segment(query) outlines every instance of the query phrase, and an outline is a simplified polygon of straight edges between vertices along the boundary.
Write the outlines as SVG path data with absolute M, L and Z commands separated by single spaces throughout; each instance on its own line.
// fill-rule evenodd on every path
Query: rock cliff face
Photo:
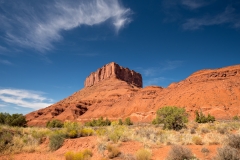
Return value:
M 226 67 L 218 69 L 204 70 L 198 71 L 194 73 L 187 78 L 179 82 L 173 83 L 166 88 L 155 86 L 150 86 L 143 88 L 139 88 L 142 86 L 141 75 L 125 68 L 123 68 L 114 63 L 110 63 L 89 76 L 86 80 L 85 84 L 85 88 L 62 100 L 46 108 L 35 111 L 26 115 L 28 121 L 28 125 L 33 126 L 45 126 L 47 121 L 53 119 L 77 121 L 88 121 L 95 118 L 106 117 L 113 121 L 122 118 L 130 117 L 133 122 L 150 122 L 155 116 L 155 111 L 164 106 L 173 106 L 182 107 L 186 109 L 190 116 L 189 118 L 193 119 L 195 110 L 200 110 L 205 114 L 209 113 L 219 119 L 232 119 L 232 117 L 236 115 L 240 116 L 240 65 Z
M 86 87 L 89 87 L 94 85 L 104 80 L 114 77 L 116 78 L 124 81 L 135 86 L 142 88 L 142 78 L 141 74 L 127 68 L 122 67 L 117 64 L 113 62 L 106 65 L 99 69 L 95 72 L 91 73 L 86 79 L 84 83 L 85 88 Z

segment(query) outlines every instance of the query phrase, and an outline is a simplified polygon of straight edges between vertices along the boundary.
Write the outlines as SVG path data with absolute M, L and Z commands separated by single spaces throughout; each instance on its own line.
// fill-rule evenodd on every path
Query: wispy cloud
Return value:
M 0 104 L 0 107 L 4 107 L 8 105 L 2 104 Z
M 201 29 L 207 26 L 219 25 L 226 24 L 230 26 L 228 27 L 239 29 L 240 27 L 240 14 L 238 9 L 240 4 L 240 3 L 233 1 L 224 1 L 223 4 L 220 4 L 220 1 L 212 0 L 169 0 L 164 0 L 162 4 L 162 9 L 166 16 L 164 20 L 164 22 L 174 22 L 178 21 L 181 26 L 184 30 L 196 30 Z M 208 7 L 208 10 L 206 10 L 206 7 Z
M 150 68 L 142 69 L 143 74 L 146 76 L 154 76 L 157 72 L 158 74 L 159 68 L 157 67 L 152 67 Z
M 146 80 L 144 84 L 145 86 L 154 85 L 160 85 L 158 84 L 167 80 L 165 77 L 154 77 L 156 78 L 151 78 Z
M 140 72 L 142 72 L 145 76 L 149 77 L 152 76 L 156 76 L 163 72 L 170 70 L 172 70 L 179 67 L 183 64 L 183 61 L 177 60 L 173 60 L 175 61 L 166 61 L 159 63 L 159 65 L 155 67 L 146 68 L 142 69 L 144 68 L 139 68 Z
M 1 105 L 3 106 L 7 104 L 11 105 L 12 104 L 20 107 L 31 108 L 35 110 L 38 109 L 46 107 L 52 104 L 52 100 L 45 97 L 44 97 L 42 92 L 31 91 L 27 90 L 15 89 L 0 89 L 0 103 L 2 103 Z
M 193 18 L 189 19 L 182 25 L 184 30 L 195 30 L 200 29 L 205 26 L 219 25 L 222 24 L 229 24 L 236 28 L 240 27 L 240 15 L 238 15 L 234 14 L 235 9 L 231 7 L 227 7 L 225 11 L 223 13 L 213 16 L 206 16 L 202 18 Z
M 185 6 L 186 6 L 190 9 L 195 9 L 200 8 L 209 4 L 212 3 L 213 0 L 181 0 L 181 3 Z
M 13 65 L 10 61 L 6 60 L 4 60 L 0 59 L 0 64 L 9 65 Z
M 26 1 L 22 0 L 17 1 L 13 0 L 4 0 L 0 7 L 3 12 L 0 17 L 1 28 L 5 33 L 5 40 L 13 44 L 23 47 L 29 48 L 33 48 L 41 52 L 45 52 L 54 48 L 53 43 L 63 39 L 61 32 L 73 29 L 82 25 L 87 25 L 91 26 L 105 22 L 111 22 L 115 29 L 117 33 L 127 24 L 132 20 L 129 17 L 132 11 L 128 8 L 125 8 L 120 4 L 118 0 L 72 0 L 66 1 L 62 0 L 56 1 L 46 1 L 46 0 L 30 2 L 26 3 Z
M 3 51 L 5 51 L 3 52 L 7 51 L 7 48 L 0 45 L 0 55 L 2 50 Z

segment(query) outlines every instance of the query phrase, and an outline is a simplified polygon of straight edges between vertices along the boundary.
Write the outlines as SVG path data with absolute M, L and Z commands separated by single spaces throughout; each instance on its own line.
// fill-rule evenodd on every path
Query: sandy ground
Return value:
M 66 139 L 62 147 L 57 150 L 53 152 L 48 151 L 48 141 L 46 141 L 42 144 L 40 146 L 41 150 L 39 152 L 27 153 L 23 153 L 11 155 L 0 156 L 0 160 L 63 160 L 65 159 L 64 154 L 68 151 L 80 151 L 86 149 L 88 149 L 92 151 L 93 155 L 92 159 L 95 160 L 100 160 L 103 156 L 98 152 L 97 145 L 99 141 L 96 136 L 92 136 L 88 137 L 83 137 L 75 139 Z M 195 156 L 201 160 L 209 160 L 214 156 L 216 155 L 216 150 L 221 146 L 217 145 L 188 145 L 184 147 L 186 147 L 190 148 Z M 121 152 L 121 153 L 134 155 L 137 151 L 138 150 L 144 147 L 140 142 L 133 141 L 130 141 L 126 142 L 122 142 L 118 144 L 117 145 Z M 170 152 L 171 145 L 167 146 L 163 145 L 164 146 L 156 146 L 151 148 L 152 152 L 152 160 L 163 160 L 167 157 L 169 150 Z M 208 154 L 200 152 L 203 147 L 207 148 L 210 152 Z M 119 159 L 121 158 L 116 158 Z

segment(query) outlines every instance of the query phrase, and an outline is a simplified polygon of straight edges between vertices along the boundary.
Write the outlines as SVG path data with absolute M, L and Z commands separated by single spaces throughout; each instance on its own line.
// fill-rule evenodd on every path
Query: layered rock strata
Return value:
M 120 80 L 122 80 L 128 83 L 138 87 L 142 88 L 142 78 L 141 74 L 127 68 L 122 67 L 117 64 L 113 62 L 112 62 L 108 64 L 99 69 L 95 72 L 92 72 L 86 79 L 84 83 L 85 88 L 86 87 L 89 87 L 94 85 L 104 80 L 114 77 Z

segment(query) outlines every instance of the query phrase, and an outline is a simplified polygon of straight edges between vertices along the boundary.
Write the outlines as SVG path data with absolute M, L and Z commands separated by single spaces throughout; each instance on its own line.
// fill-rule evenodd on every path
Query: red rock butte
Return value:
M 232 119 L 232 117 L 236 115 L 240 116 L 240 65 L 231 66 L 218 69 L 210 69 L 197 71 L 184 80 L 171 84 L 166 88 L 155 86 L 148 86 L 142 89 L 142 78 L 141 74 L 118 65 L 112 62 L 92 73 L 86 79 L 84 88 L 74 93 L 70 96 L 48 107 L 27 114 L 26 117 L 29 126 L 45 126 L 48 120 L 57 119 L 63 121 L 67 120 L 74 121 L 89 121 L 89 120 L 101 117 L 106 117 L 112 120 L 116 120 L 130 117 L 133 122 L 150 122 L 155 116 L 156 110 L 164 106 L 176 106 L 185 108 L 189 115 L 190 119 L 194 119 L 194 113 L 196 110 L 200 110 L 205 114 L 209 113 L 219 119 Z
M 104 80 L 114 77 L 120 80 L 122 80 L 128 83 L 142 88 L 142 78 L 141 74 L 127 68 L 122 67 L 117 64 L 113 62 L 106 65 L 99 69 L 95 72 L 91 73 L 86 79 L 84 85 L 85 87 L 89 87 L 94 85 Z

